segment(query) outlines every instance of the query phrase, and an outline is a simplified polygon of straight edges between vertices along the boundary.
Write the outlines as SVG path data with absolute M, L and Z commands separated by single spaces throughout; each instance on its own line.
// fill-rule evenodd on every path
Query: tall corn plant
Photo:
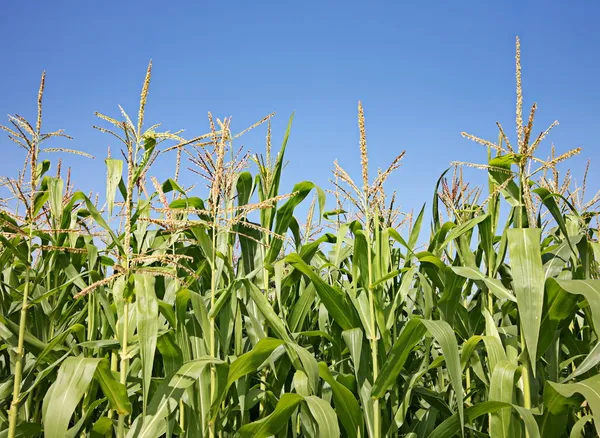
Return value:
M 598 230 L 593 225 L 598 197 L 585 201 L 584 191 L 559 178 L 557 165 L 580 150 L 539 159 L 539 146 L 551 128 L 533 136 L 535 105 L 526 124 L 522 119 L 520 47 L 517 43 L 517 139 L 514 147 L 500 125 L 497 143 L 463 134 L 488 148 L 488 163 L 472 165 L 488 172 L 488 190 L 468 185 L 457 161 L 452 179 L 443 174 L 435 187 L 429 240 L 422 233 L 425 206 L 415 216 L 398 211 L 396 193 L 386 196 L 385 181 L 401 164 L 402 152 L 387 169 L 370 178 L 364 112 L 359 103 L 358 120 L 362 176 L 360 185 L 336 162 L 334 168 L 335 210 L 325 211 L 325 191 L 307 181 L 296 184 L 290 194 L 279 193 L 291 120 L 278 153 L 272 155 L 271 114 L 242 132 L 233 133 L 230 119 L 209 119 L 207 133 L 185 140 L 179 132 L 157 132 L 158 125 L 143 128 L 152 65 L 148 65 L 135 125 L 122 108 L 120 119 L 98 114 L 105 125 L 96 127 L 122 142 L 122 159 L 114 153 L 107 158 L 106 202 L 101 206 L 60 178 L 60 162 L 55 177 L 48 176 L 50 162 L 38 160 L 40 141 L 63 133 L 41 134 L 41 82 L 37 128 L 15 115 L 7 132 L 27 153 L 28 183 L 23 175 L 2 181 L 9 190 L 1 215 L 0 398 L 6 408 L 0 422 L 7 436 L 177 436 L 446 437 L 455 436 L 530 437 L 595 436 L 600 414 L 598 356 Z M 237 146 L 239 136 L 267 122 L 265 154 L 252 154 Z M 163 152 L 177 154 L 174 177 L 160 182 L 151 176 L 153 164 Z M 182 159 L 188 157 L 192 174 L 206 181 L 206 190 L 180 185 Z M 295 216 L 296 207 L 314 192 L 305 227 Z M 320 232 L 322 223 L 332 231 Z

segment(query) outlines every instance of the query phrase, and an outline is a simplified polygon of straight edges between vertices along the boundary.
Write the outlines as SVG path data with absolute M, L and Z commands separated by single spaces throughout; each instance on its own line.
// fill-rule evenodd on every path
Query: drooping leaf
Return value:
M 552 382 L 548 382 L 558 393 L 564 397 L 569 398 L 573 397 L 577 393 L 581 394 L 587 401 L 592 411 L 595 426 L 597 434 L 600 435 L 600 375 L 596 375 L 580 382 L 561 384 Z
M 319 362 L 319 371 L 320 377 L 324 379 L 332 388 L 335 410 L 342 426 L 349 437 L 354 438 L 363 435 L 364 422 L 360 406 L 353 393 L 345 386 L 337 381 L 333 376 L 324 362 Z
M 65 437 L 72 416 L 76 408 L 92 380 L 96 371 L 96 369 L 101 360 L 96 358 L 87 358 L 79 356 L 77 357 L 70 357 L 65 360 L 59 369 L 56 381 L 49 389 L 44 398 L 42 411 L 45 436 L 49 438 L 61 438 Z
M 277 434 L 288 422 L 291 414 L 304 399 L 301 395 L 290 393 L 285 393 L 280 398 L 274 411 L 268 416 L 260 420 L 242 426 L 238 431 L 239 435 L 244 438 L 266 438 Z

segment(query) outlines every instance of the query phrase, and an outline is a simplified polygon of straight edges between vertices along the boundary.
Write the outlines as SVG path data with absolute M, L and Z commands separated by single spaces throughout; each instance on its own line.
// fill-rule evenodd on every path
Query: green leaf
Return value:
M 92 438 L 104 438 L 108 436 L 112 436 L 113 424 L 113 419 L 106 417 L 102 417 L 97 421 L 95 422 L 92 428 L 90 436 Z
M 513 403 L 513 396 L 515 385 L 515 376 L 518 375 L 519 367 L 507 361 L 501 361 L 496 366 L 493 371 L 491 379 L 489 397 L 489 401 L 499 401 L 509 403 Z M 513 437 L 520 434 L 520 426 L 512 420 L 512 408 L 505 408 L 491 415 L 490 426 L 490 435 L 492 438 L 505 437 Z
M 277 347 L 284 345 L 284 341 L 272 338 L 263 338 L 256 344 L 252 350 L 240 356 L 232 362 L 229 368 L 229 373 L 227 382 L 227 386 L 231 385 L 240 378 L 252 372 L 257 371 L 259 366 L 263 364 Z
M 545 283 L 545 290 L 543 311 L 543 315 L 540 327 L 540 334 L 537 355 L 539 359 L 546 351 L 551 344 L 559 327 L 568 317 L 572 315 L 577 305 L 579 299 L 578 295 L 569 293 L 563 289 L 555 279 L 548 278 Z
M 462 375 L 457 341 L 454 332 L 449 324 L 445 321 L 437 321 L 421 319 L 421 322 L 433 336 L 440 346 L 445 358 L 451 382 L 455 392 L 457 401 L 461 430 L 463 430 L 465 422 L 463 401 L 464 395 L 462 384 Z
M 499 299 L 507 299 L 514 302 L 518 301 L 509 290 L 505 288 L 500 280 L 488 277 L 483 274 L 479 271 L 471 267 L 457 266 L 451 266 L 450 268 L 458 275 L 472 280 L 483 281 L 492 293 Z
M 385 362 L 372 388 L 372 395 L 376 398 L 381 398 L 385 393 L 395 382 L 399 374 L 402 370 L 409 355 L 416 344 L 421 341 L 426 331 L 425 325 L 423 325 L 421 320 L 415 318 L 408 321 L 394 344 L 388 354 Z
M 314 187 L 320 194 L 323 191 L 319 189 L 311 182 L 305 181 L 295 185 L 292 191 L 295 195 L 290 198 L 285 204 L 278 209 L 276 217 L 275 232 L 280 235 L 285 235 L 292 221 L 295 208 L 305 199 Z M 274 239 L 271 244 L 270 248 L 265 256 L 264 263 L 269 264 L 275 261 L 281 250 L 283 243 L 282 239 Z
M 600 342 L 598 342 L 582 362 L 578 366 L 575 371 L 570 374 L 565 380 L 566 381 L 571 380 L 587 372 L 597 366 L 600 361 Z
M 590 307 L 595 330 L 600 332 L 600 280 L 556 280 L 558 285 L 567 292 L 574 294 L 579 294 L 584 296 Z
M 287 349 L 293 352 L 290 356 L 290 358 L 293 362 L 296 354 L 299 357 L 303 370 L 307 376 L 311 388 L 314 393 L 318 392 L 319 374 L 319 367 L 314 355 L 304 348 L 293 342 L 288 342 L 286 345 Z
M 117 159 L 107 158 L 105 161 L 107 168 L 106 195 L 106 199 L 109 215 L 113 215 L 114 202 L 117 189 L 122 177 L 123 165 L 123 161 Z
M 296 254 L 291 254 L 286 257 L 286 261 L 309 278 L 314 285 L 317 293 L 330 314 L 339 325 L 345 330 L 360 326 L 360 320 L 353 306 L 349 303 L 345 294 L 327 283 L 319 276 Z
M 468 424 L 472 422 L 476 419 L 484 415 L 497 412 L 504 408 L 511 407 L 517 411 L 520 415 L 525 424 L 528 433 L 530 438 L 540 438 L 539 430 L 535 421 L 533 414 L 528 410 L 519 406 L 512 405 L 508 403 L 495 401 L 486 401 L 465 409 L 465 423 Z M 460 433 L 461 429 L 460 417 L 456 414 L 443 421 L 439 426 L 437 426 L 427 438 L 448 438 Z
M 577 399 L 564 397 L 548 382 L 546 382 L 543 395 L 543 413 L 539 423 L 540 435 L 545 438 L 558 438 L 564 436 L 564 428 L 568 421 L 569 412 L 572 408 L 577 406 Z
M 59 369 L 56 381 L 50 387 L 44 398 L 43 403 L 42 413 L 45 437 L 50 438 L 64 438 L 66 434 L 72 416 L 76 408 L 93 378 L 101 359 L 78 357 L 70 357 L 65 360 Z
M 585 415 L 579 419 L 575 424 L 573 427 L 569 436 L 571 438 L 582 438 L 585 436 L 583 435 L 585 427 L 587 423 L 592 421 L 594 416 L 590 415 Z
M 33 437 L 38 436 L 42 433 L 42 425 L 37 423 L 24 422 L 17 424 L 14 437 L 17 438 L 29 438 Z M 0 438 L 8 438 L 8 428 L 0 432 Z
M 316 291 L 313 283 L 309 283 L 302 291 L 302 293 L 297 301 L 293 305 L 288 321 L 288 325 L 291 332 L 297 332 L 302 326 L 304 320 L 310 311 L 316 295 Z
M 577 257 L 577 255 L 573 247 L 570 242 L 569 235 L 563 214 L 562 214 L 559 206 L 554 198 L 561 195 L 554 194 L 545 188 L 540 187 L 531 191 L 535 193 L 540 197 L 542 202 L 546 207 L 553 217 L 558 225 L 561 231 L 573 254 Z
M 284 393 L 277 404 L 274 411 L 266 417 L 260 420 L 242 426 L 238 431 L 239 435 L 243 438 L 267 438 L 276 434 L 287 424 L 291 415 L 299 404 L 304 401 L 304 397 L 297 394 L 289 393 Z
M 50 209 L 53 217 L 57 224 L 60 224 L 62 216 L 63 210 L 63 195 L 64 183 L 61 178 L 48 178 L 48 189 L 50 205 Z
M 85 201 L 87 209 L 95 221 L 99 225 L 107 231 L 111 237 L 114 244 L 120 249 L 122 254 L 125 254 L 125 249 L 124 249 L 120 240 L 116 235 L 112 229 L 107 223 L 102 216 L 88 197 L 84 196 Z
M 444 241 L 440 246 L 440 248 L 444 248 L 452 241 L 458 238 L 475 227 L 475 226 L 489 217 L 488 213 L 482 214 L 454 228 L 449 232 Z
M 169 177 L 162 185 L 162 190 L 164 193 L 168 193 L 172 191 L 175 191 L 179 193 L 185 197 L 187 197 L 187 194 L 183 188 L 174 180 L 170 178 Z
M 399 270 L 395 270 L 383 276 L 370 285 L 369 289 L 373 289 L 382 284 L 393 278 L 397 277 L 400 273 L 400 271 Z
M 569 398 L 578 393 L 582 395 L 588 403 L 592 411 L 597 434 L 600 435 L 600 375 L 596 375 L 580 382 L 575 383 L 561 384 L 550 382 L 549 383 L 560 395 Z
M 318 437 L 327 438 L 340 437 L 340 430 L 335 412 L 329 403 L 318 397 L 313 395 L 304 398 L 310 412 L 317 425 Z
M 319 376 L 331 386 L 333 395 L 335 410 L 343 427 L 350 438 L 355 438 L 363 435 L 364 423 L 361 408 L 353 393 L 347 387 L 335 380 L 325 362 L 319 362 Z
M 176 344 L 175 337 L 172 333 L 166 333 L 158 338 L 157 343 L 157 348 L 163 360 L 163 364 L 166 375 L 171 375 L 177 371 L 183 364 L 183 356 L 182 349 Z
M 108 359 L 102 359 L 97 366 L 95 377 L 101 387 L 102 391 L 109 401 L 112 409 L 116 410 L 118 414 L 126 415 L 132 413 L 132 406 L 128 397 L 127 390 L 125 386 L 115 379 L 114 375 L 110 369 L 110 365 Z
M 140 415 L 135 421 L 127 435 L 127 438 L 131 438 L 145 436 L 152 437 L 157 436 L 164 419 L 169 413 L 174 411 L 178 407 L 180 399 L 187 388 L 197 382 L 206 366 L 224 364 L 221 360 L 206 356 L 186 363 L 172 376 L 164 380 L 154 394 L 148 407 L 146 416 Z
M 244 279 L 243 282 L 246 287 L 246 290 L 271 327 L 279 337 L 280 339 L 291 342 L 292 340 L 288 333 L 283 321 L 278 316 L 267 299 L 258 287 L 248 280 Z
M 158 333 L 158 301 L 156 297 L 154 288 L 155 278 L 148 274 L 135 274 L 136 307 L 137 311 L 137 329 L 140 351 L 140 356 L 142 364 L 143 411 L 144 416 L 146 414 L 146 410 L 151 380 Z
M 468 339 L 463 345 L 461 360 L 461 365 L 463 369 L 465 369 L 475 349 L 480 341 L 483 341 L 486 347 L 490 373 L 493 373 L 496 365 L 502 361 L 506 361 L 507 359 L 506 353 L 499 338 L 492 336 L 485 336 L 475 335 Z
M 517 300 L 521 325 L 529 357 L 533 358 L 537 357 L 537 351 L 544 299 L 544 292 L 545 278 L 542 265 L 540 244 L 541 230 L 532 228 L 524 228 L 520 229 L 508 229 L 507 233 L 513 281 L 513 286 Z M 532 367 L 535 376 L 536 367 Z
M 411 230 L 408 242 L 408 246 L 412 251 L 414 249 L 419 237 L 422 222 L 425 208 L 426 204 L 424 204 L 420 211 L 417 217 Z

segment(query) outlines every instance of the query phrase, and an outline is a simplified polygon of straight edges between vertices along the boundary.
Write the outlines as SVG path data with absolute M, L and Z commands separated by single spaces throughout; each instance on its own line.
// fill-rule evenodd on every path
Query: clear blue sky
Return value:
M 165 129 L 185 128 L 190 137 L 207 131 L 206 113 L 210 110 L 218 117 L 233 116 L 233 126 L 239 130 L 275 110 L 274 137 L 279 142 L 290 113 L 297 112 L 287 155 L 290 162 L 283 179 L 288 190 L 295 181 L 312 180 L 327 188 L 335 158 L 360 180 L 356 102 L 364 101 L 372 170 L 386 166 L 401 150 L 407 150 L 404 166 L 391 180 L 389 188 L 399 190 L 401 203 L 407 210 L 430 201 L 435 180 L 452 160 L 484 162 L 485 149 L 460 137 L 462 130 L 495 140 L 498 119 L 514 139 L 514 36 L 521 36 L 525 104 L 539 103 L 536 134 L 557 118 L 560 122 L 544 146 L 547 152 L 552 141 L 560 152 L 580 145 L 584 154 L 571 163 L 576 174 L 582 175 L 586 157 L 592 157 L 592 170 L 600 169 L 600 139 L 596 133 L 600 115 L 599 2 L 590 0 L 577 2 L 517 1 L 489 2 L 476 1 L 424 2 L 381 1 L 377 2 L 332 1 L 186 2 L 83 1 L 7 2 L 1 7 L 0 34 L 4 49 L 0 78 L 0 115 L 17 113 L 34 120 L 36 95 L 41 71 L 47 70 L 44 125 L 46 130 L 63 128 L 76 139 L 66 144 L 55 142 L 50 146 L 78 148 L 97 156 L 95 162 L 72 156 L 65 157 L 74 167 L 74 176 L 79 188 L 104 192 L 106 145 L 117 146 L 113 139 L 90 128 L 97 123 L 94 110 L 119 117 L 118 103 L 134 117 L 147 62 L 151 57 L 154 65 L 146 122 L 162 122 Z M 22 151 L 1 136 L 0 174 L 14 176 L 23 159 Z M 243 142 L 254 151 L 263 151 L 264 129 Z M 151 173 L 162 180 L 172 174 L 171 161 L 154 167 Z M 590 190 L 600 187 L 600 173 L 590 177 Z

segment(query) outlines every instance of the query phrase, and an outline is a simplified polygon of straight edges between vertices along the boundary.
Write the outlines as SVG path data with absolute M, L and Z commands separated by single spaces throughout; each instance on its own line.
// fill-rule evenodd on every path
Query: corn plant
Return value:
M 365 112 L 358 104 L 358 149 L 362 173 L 357 181 L 336 160 L 331 187 L 326 190 L 309 181 L 298 182 L 289 193 L 281 192 L 281 181 L 293 117 L 289 121 L 279 150 L 275 152 L 270 115 L 236 133 L 229 118 L 219 119 L 209 113 L 206 131 L 192 138 L 144 124 L 153 65 L 147 67 L 135 123 L 121 106 L 119 117 L 100 114 L 97 129 L 118 140 L 122 150 L 106 153 L 106 187 L 101 196 L 76 191 L 69 172 L 39 156 L 48 153 L 91 155 L 74 149 L 40 147 L 48 138 L 71 139 L 61 131 L 42 134 L 43 75 L 39 93 L 35 126 L 19 115 L 9 117 L 10 127 L 1 127 L 26 154 L 23 170 L 3 179 L 0 218 L 0 432 L 1 436 L 92 437 L 302 437 L 593 437 L 600 433 L 600 351 L 596 327 L 600 326 L 600 248 L 597 217 L 600 195 L 586 198 L 587 166 L 580 188 L 569 172 L 561 176 L 560 164 L 581 150 L 541 157 L 544 140 L 557 123 L 534 135 L 535 103 L 524 122 L 520 51 L 517 39 L 516 76 L 516 140 L 512 140 L 499 123 L 496 142 L 462 133 L 488 150 L 485 164 L 457 161 L 434 183 L 433 200 L 416 214 L 403 212 L 397 207 L 403 188 L 387 192 L 387 178 L 403 164 L 404 151 L 385 170 L 371 171 L 369 163 Z M 264 153 L 253 153 L 237 144 L 247 131 L 267 127 Z M 161 182 L 151 175 L 165 153 L 177 156 L 173 177 Z M 462 176 L 464 166 L 479 168 L 487 175 L 487 186 L 473 186 Z M 311 199 L 305 224 L 298 218 L 297 208 Z M 432 215 L 428 234 L 422 227 L 428 207 Z M 193 186 L 183 184 L 182 167 L 187 167 Z

